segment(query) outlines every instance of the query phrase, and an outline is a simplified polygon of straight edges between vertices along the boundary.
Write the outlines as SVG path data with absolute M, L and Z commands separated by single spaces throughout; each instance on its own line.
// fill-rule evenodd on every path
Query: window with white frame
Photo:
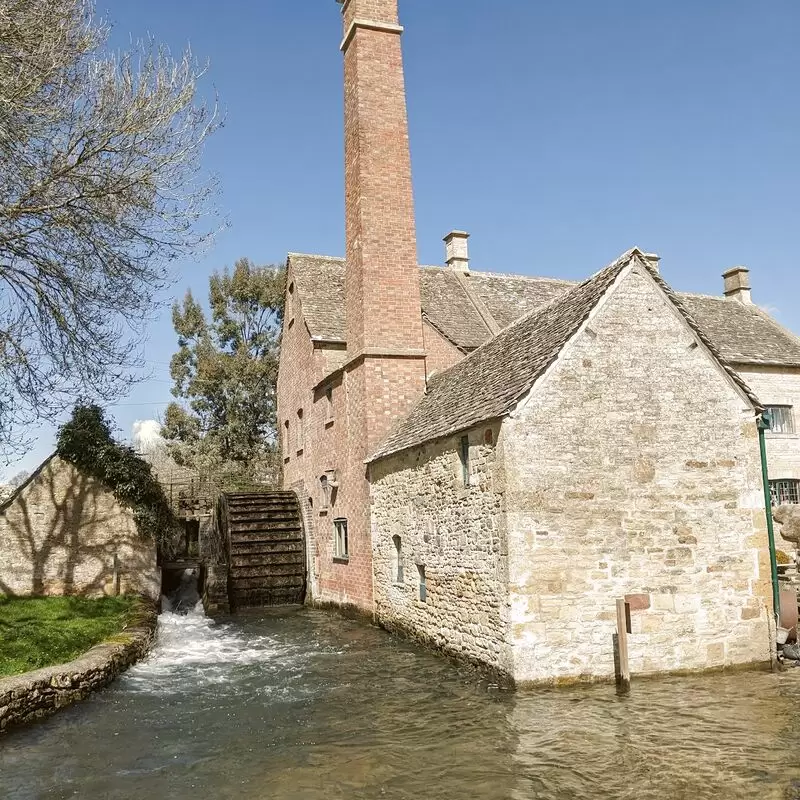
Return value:
M 776 405 L 774 406 L 767 406 L 766 411 L 770 420 L 770 429 L 772 433 L 779 433 L 788 434 L 795 433 L 793 407 L 788 405 Z
M 788 479 L 770 481 L 770 488 L 772 503 L 773 507 L 786 504 L 796 504 L 800 503 L 800 480 Z
M 344 560 L 349 559 L 348 534 L 347 519 L 336 519 L 334 522 L 334 558 Z

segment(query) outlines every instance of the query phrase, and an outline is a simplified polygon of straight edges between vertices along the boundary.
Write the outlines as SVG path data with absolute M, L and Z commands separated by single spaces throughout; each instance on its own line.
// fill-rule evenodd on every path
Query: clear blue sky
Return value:
M 468 229 L 474 268 L 582 279 L 634 244 L 661 254 L 663 276 L 680 290 L 720 294 L 722 270 L 739 263 L 751 267 L 755 301 L 771 310 L 781 322 L 799 332 L 796 232 L 800 231 L 800 93 L 800 4 L 795 0 L 672 0 L 665 2 L 634 0 L 401 0 L 420 261 L 434 264 L 443 261 L 442 236 L 452 228 Z M 173 294 L 180 297 L 188 286 L 204 297 L 209 273 L 245 255 L 258 262 L 282 262 L 288 250 L 343 254 L 342 102 L 339 6 L 331 0 L 99 0 L 99 8 L 114 24 L 113 46 L 150 34 L 177 51 L 190 43 L 197 58 L 211 62 L 204 91 L 217 90 L 228 121 L 207 148 L 207 166 L 221 178 L 219 205 L 232 222 L 207 258 L 183 265 Z M 146 353 L 155 376 L 112 411 L 126 436 L 134 419 L 153 418 L 170 400 L 167 364 L 175 345 L 167 308 L 152 328 Z M 34 451 L 6 473 L 34 466 L 52 447 L 52 431 L 45 429 Z

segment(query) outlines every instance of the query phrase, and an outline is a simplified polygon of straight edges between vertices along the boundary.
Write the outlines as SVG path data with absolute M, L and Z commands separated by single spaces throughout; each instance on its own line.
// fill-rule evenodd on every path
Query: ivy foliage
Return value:
M 111 490 L 119 502 L 133 511 L 138 530 L 142 537 L 154 539 L 158 543 L 168 541 L 178 524 L 161 485 L 152 472 L 151 465 L 138 455 L 133 449 L 118 442 L 113 437 L 111 425 L 100 407 L 93 404 L 76 406 L 70 420 L 60 427 L 57 438 L 57 452 L 60 457 L 71 463 L 84 474 L 94 477 Z

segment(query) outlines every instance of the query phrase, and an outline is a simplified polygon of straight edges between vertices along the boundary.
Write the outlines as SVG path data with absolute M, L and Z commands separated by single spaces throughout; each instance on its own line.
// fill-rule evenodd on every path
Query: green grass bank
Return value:
M 128 625 L 134 624 L 141 616 L 141 600 L 131 597 L 112 597 L 97 599 L 65 597 L 19 598 L 0 595 L 0 677 L 5 677 L 72 660 L 95 645 L 119 632 Z

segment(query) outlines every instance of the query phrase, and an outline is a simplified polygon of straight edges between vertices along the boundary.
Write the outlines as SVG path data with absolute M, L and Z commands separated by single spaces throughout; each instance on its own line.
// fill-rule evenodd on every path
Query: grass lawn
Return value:
M 139 602 L 136 598 L 114 597 L 92 599 L 66 597 L 19 598 L 0 595 L 0 678 L 71 660 L 101 641 L 117 633 L 135 617 Z

